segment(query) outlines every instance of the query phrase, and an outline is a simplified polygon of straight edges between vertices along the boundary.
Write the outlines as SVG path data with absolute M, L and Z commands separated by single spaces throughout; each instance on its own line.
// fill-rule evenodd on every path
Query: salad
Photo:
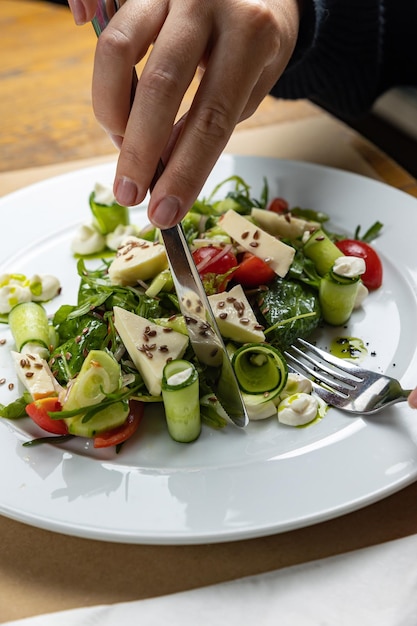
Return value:
M 39 298 L 12 302 L 7 317 L 16 347 L 11 354 L 24 391 L 16 401 L 0 408 L 0 415 L 11 420 L 29 416 L 46 434 L 29 444 L 52 440 L 57 443 L 71 437 L 92 437 L 95 447 L 119 446 L 136 432 L 148 403 L 159 403 L 165 412 L 168 434 L 179 443 L 197 440 L 202 427 L 229 428 L 229 418 L 212 390 L 220 369 L 199 364 L 188 341 L 187 320 L 181 315 L 159 231 L 151 226 L 139 228 L 129 222 L 129 210 L 117 204 L 109 190 L 97 185 L 89 198 L 92 222 L 81 227 L 72 245 L 79 279 L 78 302 L 63 304 L 49 319 Z M 383 226 L 377 222 L 362 237 L 358 229 L 348 237 L 326 230 L 327 216 L 317 211 L 289 206 L 283 198 L 269 198 L 267 181 L 259 198 L 252 198 L 249 186 L 236 175 L 215 188 L 209 198 L 198 199 L 181 224 L 210 301 L 236 375 L 250 419 L 277 419 L 277 423 L 293 426 L 308 425 L 323 416 L 327 408 L 312 394 L 311 381 L 289 372 L 282 351 L 298 337 L 308 338 L 321 324 L 344 325 L 356 307 L 366 305 L 366 294 L 382 284 L 382 263 L 370 243 Z M 224 184 L 234 187 L 217 200 Z M 3 284 L 10 288 L 10 276 L 0 280 L 0 293 Z

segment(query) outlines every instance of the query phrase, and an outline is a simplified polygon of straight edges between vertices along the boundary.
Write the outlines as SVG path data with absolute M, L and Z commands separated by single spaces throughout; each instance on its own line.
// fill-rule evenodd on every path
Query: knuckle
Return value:
M 97 40 L 97 54 L 104 59 L 112 59 L 123 60 L 129 56 L 129 52 L 130 44 L 128 39 L 123 32 L 113 27 L 109 24 Z
M 222 103 L 213 103 L 203 108 L 196 117 L 195 124 L 195 129 L 198 134 L 205 142 L 216 143 L 227 140 L 234 125 L 234 123 L 231 118 L 231 115 Z
M 164 103 L 170 99 L 177 90 L 178 82 L 175 75 L 171 71 L 162 67 L 158 67 L 142 74 L 140 81 L 140 85 L 141 93 L 146 94 L 146 97 L 152 102 L 156 102 L 160 106 L 161 101 Z
M 121 155 L 123 159 L 123 164 L 129 164 L 129 169 L 136 172 L 142 172 L 144 168 L 149 167 L 148 163 L 142 161 L 138 152 L 136 142 L 124 141 L 123 143 Z
M 256 41 L 258 45 L 264 45 L 265 49 L 270 51 L 272 55 L 276 54 L 279 49 L 280 43 L 280 29 L 276 17 L 270 7 L 267 6 L 263 0 L 245 0 L 244 9 L 241 14 L 242 28 L 246 29 L 245 36 L 249 38 L 249 41 Z

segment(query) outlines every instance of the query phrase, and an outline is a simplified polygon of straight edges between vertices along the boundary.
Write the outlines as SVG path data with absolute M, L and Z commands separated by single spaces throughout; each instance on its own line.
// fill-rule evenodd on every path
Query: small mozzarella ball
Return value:
M 4 286 L 0 288 L 0 314 L 8 314 L 15 305 L 25 302 L 30 302 L 32 299 L 32 294 L 28 286 L 24 286 L 12 283 L 12 284 Z
M 93 254 L 101 251 L 105 248 L 106 244 L 105 238 L 91 225 L 82 225 L 78 231 L 71 245 L 72 252 L 76 254 L 85 255 Z
M 336 259 L 332 268 L 334 273 L 340 276 L 347 278 L 354 278 L 363 274 L 366 270 L 366 265 L 364 259 L 362 258 L 351 256 L 341 256 Z
M 29 283 L 32 293 L 32 301 L 42 301 L 44 302 L 52 299 L 60 293 L 61 289 L 61 285 L 57 277 L 52 275 L 47 274 L 43 275 L 35 275 L 30 279 Z M 39 293 L 37 289 L 33 289 L 33 285 L 39 285 L 40 285 Z
M 290 426 L 300 426 L 310 423 L 317 415 L 319 404 L 317 398 L 309 394 L 300 392 L 286 398 L 278 405 L 278 418 L 279 422 Z

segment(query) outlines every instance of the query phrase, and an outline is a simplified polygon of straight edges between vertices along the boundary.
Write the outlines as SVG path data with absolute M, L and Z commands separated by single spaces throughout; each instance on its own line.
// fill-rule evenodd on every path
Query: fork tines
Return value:
M 346 395 L 364 380 L 361 374 L 361 368 L 347 361 L 342 363 L 341 360 L 324 351 L 302 339 L 297 339 L 295 343 L 284 353 L 290 366 L 296 371 L 308 377 L 312 378 L 313 382 L 317 382 L 323 384 L 331 390 L 342 395 Z

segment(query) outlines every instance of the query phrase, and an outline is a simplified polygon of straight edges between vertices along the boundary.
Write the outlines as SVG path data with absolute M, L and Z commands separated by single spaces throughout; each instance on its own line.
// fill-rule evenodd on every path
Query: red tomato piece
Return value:
M 64 435 L 68 433 L 67 423 L 61 419 L 52 419 L 48 413 L 61 411 L 62 407 L 57 397 L 44 397 L 36 400 L 26 406 L 26 412 L 29 416 L 39 427 L 48 432 L 60 435 Z
M 222 248 L 218 246 L 203 246 L 196 249 L 192 252 L 193 259 L 200 274 L 203 275 L 209 273 L 220 274 L 224 274 L 234 267 L 238 265 L 236 257 L 232 251 L 226 248 Z
M 201 278 L 209 274 L 213 274 L 220 277 L 239 265 L 235 254 L 231 251 L 230 247 L 208 246 L 204 246 L 196 249 L 192 252 L 193 259 Z M 221 292 L 225 290 L 229 281 L 232 276 L 232 272 L 226 279 L 218 283 L 216 287 L 216 291 Z
M 134 401 L 130 400 L 130 411 L 126 420 L 123 424 L 109 431 L 99 434 L 94 437 L 94 448 L 101 448 L 115 446 L 124 442 L 132 436 L 137 430 L 143 417 L 144 409 L 144 403 L 139 401 Z
M 242 260 L 233 274 L 233 280 L 242 285 L 242 287 L 251 288 L 257 287 L 260 285 L 267 284 L 273 280 L 276 275 L 272 268 L 263 260 L 249 252 L 245 252 L 243 256 Z
M 380 258 L 375 250 L 368 244 L 362 241 L 351 239 L 344 239 L 346 240 L 337 241 L 336 245 L 341 252 L 345 255 L 358 257 L 364 259 L 366 267 L 366 271 L 361 277 L 364 284 L 369 290 L 373 290 L 377 289 L 381 286 L 383 278 L 383 267 Z
M 274 212 L 278 214 L 284 214 L 288 212 L 289 210 L 289 204 L 285 199 L 280 197 L 275 197 L 277 198 L 273 198 L 267 207 L 267 210 Z

